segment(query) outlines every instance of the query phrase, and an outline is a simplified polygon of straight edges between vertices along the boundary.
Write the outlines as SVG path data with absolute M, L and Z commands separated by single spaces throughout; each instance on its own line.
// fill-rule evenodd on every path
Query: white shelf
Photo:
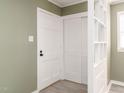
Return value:
M 94 44 L 107 44 L 107 42 L 101 42 L 95 41 Z

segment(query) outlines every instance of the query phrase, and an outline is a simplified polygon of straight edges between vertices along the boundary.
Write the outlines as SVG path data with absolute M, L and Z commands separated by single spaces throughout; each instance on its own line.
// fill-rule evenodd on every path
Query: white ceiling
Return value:
M 76 4 L 87 1 L 88 0 L 47 0 L 49 1 L 60 7 L 64 7 Z

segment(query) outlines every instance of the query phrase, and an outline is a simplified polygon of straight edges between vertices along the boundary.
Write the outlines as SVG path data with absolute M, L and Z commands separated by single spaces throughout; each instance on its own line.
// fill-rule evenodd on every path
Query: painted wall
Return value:
M 112 46 L 111 51 L 111 71 L 110 69 L 111 73 L 111 79 L 114 80 L 123 81 L 124 83 L 124 73 L 123 75 L 124 71 L 124 53 L 121 53 L 117 51 L 117 12 L 122 11 L 124 11 L 124 3 L 120 4 L 114 5 L 111 6 L 111 48 Z
M 78 13 L 87 11 L 88 10 L 87 6 L 88 6 L 87 2 L 85 2 L 78 4 L 69 6 L 67 7 L 62 8 L 62 16 L 65 16 L 66 15 Z
M 37 80 L 37 71 L 36 64 L 37 66 L 36 47 L 36 36 L 37 28 L 36 23 L 37 19 L 36 16 L 37 11 L 36 8 L 37 6 L 42 7 L 42 8 L 47 10 L 56 14 L 61 15 L 61 9 L 54 5 L 50 3 L 46 0 L 0 0 L 0 93 L 30 93 L 36 89 L 37 85 L 36 86 Z M 35 40 L 34 43 L 29 43 L 28 40 L 28 35 L 34 35 Z
M 54 13 L 58 15 L 64 15 L 82 12 L 87 10 L 87 4 L 77 4 L 76 6 L 72 6 L 64 8 L 63 11 L 61 11 L 62 9 L 51 3 L 46 0 L 0 0 L 0 90 L 1 88 L 0 93 L 30 93 L 35 90 L 36 90 L 37 84 L 37 70 L 36 43 L 36 39 L 37 27 L 36 23 L 37 19 L 36 16 L 37 12 L 36 7 L 40 7 L 46 10 Z M 35 40 L 34 41 L 33 43 L 29 43 L 28 40 L 28 35 L 33 35 Z

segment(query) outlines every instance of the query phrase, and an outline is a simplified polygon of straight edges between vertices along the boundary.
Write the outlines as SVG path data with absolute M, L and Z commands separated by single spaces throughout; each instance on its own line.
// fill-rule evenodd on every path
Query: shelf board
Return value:
M 102 42 L 94 41 L 94 44 L 107 44 L 107 42 Z

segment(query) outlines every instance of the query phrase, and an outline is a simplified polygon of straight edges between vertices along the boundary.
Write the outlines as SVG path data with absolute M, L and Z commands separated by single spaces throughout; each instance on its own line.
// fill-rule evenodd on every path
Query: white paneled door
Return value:
M 38 78 L 37 76 L 38 80 L 37 82 L 38 84 L 38 89 L 42 89 L 49 86 L 51 84 L 59 80 L 60 78 L 60 73 L 61 57 L 61 21 L 60 17 L 47 12 L 38 8 L 37 15 L 37 41 L 38 39 L 37 45 L 38 49 L 37 50 L 38 62 L 37 66 L 38 70 Z
M 75 82 L 80 83 L 85 83 L 86 85 L 87 81 L 87 18 L 85 17 L 79 17 L 69 18 L 69 17 L 64 19 L 64 62 L 65 72 L 64 70 L 65 74 L 65 79 Z

